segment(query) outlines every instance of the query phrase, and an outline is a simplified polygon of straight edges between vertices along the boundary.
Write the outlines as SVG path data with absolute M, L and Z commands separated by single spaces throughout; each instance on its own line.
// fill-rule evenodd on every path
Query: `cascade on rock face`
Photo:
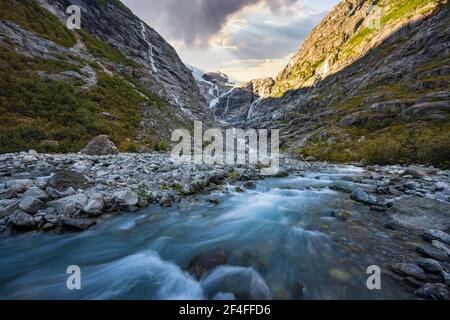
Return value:
M 149 57 L 152 69 L 153 72 L 157 74 L 158 70 L 155 64 L 155 60 L 153 51 L 153 47 L 151 43 L 147 40 L 146 35 L 146 27 L 144 22 L 142 21 L 141 20 L 141 25 L 142 31 L 141 29 L 142 36 L 145 42 L 148 46 L 148 49 Z

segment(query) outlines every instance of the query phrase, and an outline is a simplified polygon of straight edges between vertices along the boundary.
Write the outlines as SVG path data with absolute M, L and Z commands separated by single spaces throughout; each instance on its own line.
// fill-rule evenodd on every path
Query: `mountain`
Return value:
M 214 108 L 222 96 L 223 96 L 236 86 L 236 82 L 230 79 L 227 75 L 220 72 L 205 72 L 193 66 L 189 66 L 189 67 L 200 90 L 200 92 L 207 101 L 210 108 Z
M 138 18 L 118 0 L 9 0 L 0 2 L 0 31 L 1 87 L 0 98 L 1 124 L 0 153 L 30 149 L 55 152 L 79 151 L 94 135 L 108 134 L 122 151 L 165 147 L 173 129 L 190 127 L 193 120 L 202 120 L 209 124 L 213 119 L 205 99 L 201 94 L 192 73 L 182 62 L 174 49 L 154 30 Z M 82 30 L 69 31 L 65 26 L 69 15 L 64 12 L 71 4 L 82 7 Z
M 293 153 L 324 160 L 346 162 L 363 160 L 369 163 L 387 164 L 392 163 L 426 163 L 446 167 L 450 166 L 450 95 L 448 91 L 450 70 L 449 63 L 450 40 L 448 0 L 392 0 L 386 1 L 346 0 L 336 6 L 311 33 L 283 71 L 272 81 L 265 81 L 263 87 L 266 97 L 261 99 L 254 95 L 250 101 L 249 88 L 241 88 L 231 96 L 224 97 L 219 105 L 226 106 L 225 120 L 229 115 L 235 125 L 250 128 L 277 128 L 281 130 L 283 148 Z M 245 103 L 235 97 L 248 95 Z M 234 117 L 235 110 L 242 110 L 241 116 Z

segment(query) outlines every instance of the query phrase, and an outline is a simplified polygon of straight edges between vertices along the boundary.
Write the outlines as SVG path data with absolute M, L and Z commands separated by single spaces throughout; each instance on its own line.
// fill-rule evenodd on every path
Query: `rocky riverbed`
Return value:
M 176 210 L 183 201 L 194 201 L 197 197 L 209 194 L 208 201 L 211 205 L 219 205 L 221 200 L 214 194 L 230 192 L 230 185 L 238 185 L 232 190 L 238 193 L 251 192 L 257 180 L 264 179 L 258 166 L 190 165 L 175 165 L 170 159 L 170 155 L 165 153 L 131 154 L 121 154 L 98 156 L 79 154 L 51 155 L 28 152 L 0 155 L 0 229 L 4 235 L 31 232 L 50 232 L 59 234 L 90 229 L 96 224 L 125 212 L 135 211 L 150 205 L 158 205 Z M 393 239 L 404 239 L 405 247 L 393 246 L 390 271 L 396 278 L 423 299 L 449 299 L 450 249 L 450 237 L 447 233 L 450 229 L 450 172 L 429 167 L 411 166 L 361 166 L 361 173 L 341 177 L 324 188 L 347 195 L 349 204 L 357 205 L 372 213 L 365 220 L 373 220 L 388 232 Z M 285 177 L 289 175 L 301 177 L 307 172 L 323 172 L 331 165 L 324 163 L 309 163 L 283 157 L 279 177 Z M 362 232 L 355 232 L 353 211 L 344 208 L 331 212 L 329 217 L 348 225 L 348 238 L 358 243 L 358 237 L 367 237 L 368 226 L 361 227 Z M 315 178 L 320 182 L 321 176 Z

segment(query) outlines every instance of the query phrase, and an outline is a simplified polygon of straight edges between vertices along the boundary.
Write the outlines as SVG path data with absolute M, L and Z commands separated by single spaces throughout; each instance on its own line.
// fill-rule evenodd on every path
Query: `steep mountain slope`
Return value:
M 23 1 L 9 0 L 0 2 L 0 34 L 1 82 L 0 105 L 2 124 L 0 128 L 0 152 L 6 152 L 32 148 L 44 151 L 77 151 L 93 136 L 104 133 L 109 134 L 122 150 L 135 150 L 139 148 L 162 148 L 174 128 L 190 127 L 192 119 L 200 119 L 210 123 L 212 118 L 205 100 L 201 94 L 190 71 L 181 61 L 175 51 L 161 36 L 135 16 L 118 0 L 27 0 Z M 65 12 L 67 7 L 74 4 L 82 8 L 82 30 L 70 31 L 64 26 L 68 16 Z
M 285 148 L 300 154 L 333 161 L 355 161 L 364 160 L 371 163 L 426 162 L 442 166 L 449 166 L 450 148 L 449 82 L 450 78 L 449 56 L 450 46 L 449 13 L 448 0 L 382 0 L 378 1 L 358 0 L 347 0 L 339 4 L 312 32 L 300 50 L 273 83 L 268 82 L 264 89 L 271 96 L 253 105 L 250 115 L 234 123 L 245 127 L 267 128 L 280 128 Z M 227 110 L 241 109 L 243 105 L 230 103 Z M 378 6 L 379 11 L 372 8 L 373 3 Z M 375 20 L 377 14 L 381 20 Z

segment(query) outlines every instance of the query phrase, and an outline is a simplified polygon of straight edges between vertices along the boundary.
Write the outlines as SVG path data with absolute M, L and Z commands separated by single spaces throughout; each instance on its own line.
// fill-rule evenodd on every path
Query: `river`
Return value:
M 330 166 L 318 172 L 307 172 L 299 176 L 263 180 L 256 183 L 255 189 L 236 193 L 234 186 L 229 186 L 229 192 L 200 196 L 196 200 L 184 201 L 176 209 L 153 206 L 137 212 L 114 217 L 83 233 L 59 235 L 40 233 L 30 233 L 0 238 L 0 299 L 231 299 L 235 298 L 272 299 L 407 299 L 414 298 L 388 274 L 386 266 L 391 262 L 393 252 L 401 249 L 407 239 L 398 240 L 378 223 L 377 215 L 367 207 L 349 200 L 349 195 L 329 188 L 334 181 L 351 184 L 351 177 L 361 175 L 362 169 L 349 166 Z M 186 271 L 195 258 L 219 250 L 226 255 L 227 263 L 196 279 Z M 380 265 L 382 272 L 382 290 L 369 290 L 366 285 L 367 269 L 371 265 Z M 81 290 L 68 290 L 66 268 L 74 264 L 81 268 Z M 354 221 L 343 221 L 334 217 L 333 213 L 343 209 L 352 213 Z M 212 198 L 219 200 L 219 205 L 207 202 Z

